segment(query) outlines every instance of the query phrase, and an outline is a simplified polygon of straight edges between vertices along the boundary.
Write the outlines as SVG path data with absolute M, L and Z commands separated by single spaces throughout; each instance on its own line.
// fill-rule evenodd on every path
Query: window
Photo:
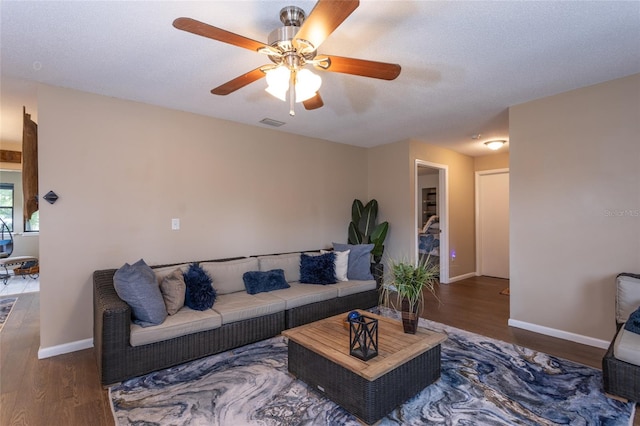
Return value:
M 25 230 L 25 232 L 38 232 L 39 230 L 39 210 L 32 214 L 31 218 L 26 221 L 25 222 L 24 226 Z
M 7 225 L 12 232 L 14 231 L 13 225 L 14 209 L 14 185 L 9 183 L 0 183 L 0 217 Z

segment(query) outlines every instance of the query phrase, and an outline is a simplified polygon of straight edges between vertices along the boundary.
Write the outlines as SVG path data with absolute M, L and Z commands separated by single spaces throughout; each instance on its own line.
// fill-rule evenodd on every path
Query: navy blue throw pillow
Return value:
M 303 253 L 301 254 L 300 273 L 300 283 L 319 284 L 333 284 L 337 282 L 335 274 L 335 268 L 334 264 L 335 260 L 335 253 L 331 252 L 316 256 L 311 256 Z
M 625 325 L 625 330 L 638 334 L 640 334 L 640 307 L 630 315 Z
M 216 299 L 217 295 L 216 291 L 212 286 L 212 279 L 205 270 L 196 263 L 193 263 L 184 274 L 184 279 L 186 287 L 185 300 L 185 305 L 194 310 L 203 311 L 212 307 Z
M 268 271 L 248 271 L 243 274 L 243 279 L 247 293 L 250 294 L 255 294 L 274 290 L 290 288 L 290 286 L 286 281 L 283 269 L 276 269 Z

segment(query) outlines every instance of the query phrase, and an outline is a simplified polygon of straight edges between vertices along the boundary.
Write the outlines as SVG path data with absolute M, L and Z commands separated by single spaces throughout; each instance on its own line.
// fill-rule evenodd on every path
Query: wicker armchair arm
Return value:
M 131 320 L 131 307 L 119 297 L 116 292 L 113 283 L 113 276 L 116 269 L 95 271 L 93 275 L 94 293 L 94 346 L 98 356 L 103 355 L 103 352 L 110 352 L 115 350 L 119 350 L 129 344 Z

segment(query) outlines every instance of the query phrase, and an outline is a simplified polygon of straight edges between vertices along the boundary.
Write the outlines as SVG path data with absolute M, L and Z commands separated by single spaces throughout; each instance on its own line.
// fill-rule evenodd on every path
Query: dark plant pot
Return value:
M 401 312 L 403 327 L 404 332 L 408 334 L 415 334 L 417 330 L 419 315 L 416 311 L 415 313 L 410 312 L 408 300 L 404 298 L 402 300 L 402 307 Z
M 379 289 L 383 282 L 384 270 L 384 265 L 380 263 L 371 263 L 371 272 L 377 284 L 377 289 L 378 287 Z

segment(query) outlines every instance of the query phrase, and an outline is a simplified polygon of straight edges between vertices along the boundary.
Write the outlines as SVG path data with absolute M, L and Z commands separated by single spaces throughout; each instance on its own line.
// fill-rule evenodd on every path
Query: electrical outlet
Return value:
M 174 230 L 179 230 L 180 228 L 180 219 L 178 218 L 173 218 L 171 221 L 171 229 Z
M 451 262 L 454 262 L 456 258 L 456 252 L 454 248 L 452 251 L 451 249 Z

